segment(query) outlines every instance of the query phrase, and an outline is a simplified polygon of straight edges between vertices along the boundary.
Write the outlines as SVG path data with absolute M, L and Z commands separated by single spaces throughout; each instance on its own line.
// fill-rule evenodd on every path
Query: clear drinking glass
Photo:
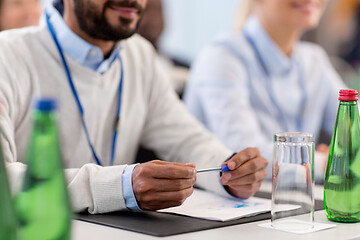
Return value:
M 272 172 L 272 194 L 271 223 L 272 227 L 285 230 L 303 230 L 313 228 L 314 216 L 314 154 L 314 144 L 313 135 L 308 133 L 294 132 L 286 132 L 274 135 L 274 146 Z M 304 215 L 300 217 L 301 222 L 294 221 L 295 215 Z

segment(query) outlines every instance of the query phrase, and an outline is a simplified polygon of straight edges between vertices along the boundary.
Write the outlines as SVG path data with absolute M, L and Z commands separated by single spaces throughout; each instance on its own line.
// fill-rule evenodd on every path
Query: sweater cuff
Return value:
M 104 167 L 94 176 L 94 181 L 90 181 L 94 204 L 94 209 L 89 209 L 89 212 L 93 214 L 96 213 L 103 213 L 115 211 L 122 209 L 125 205 L 122 192 L 122 173 L 124 168 L 123 164 L 118 166 Z

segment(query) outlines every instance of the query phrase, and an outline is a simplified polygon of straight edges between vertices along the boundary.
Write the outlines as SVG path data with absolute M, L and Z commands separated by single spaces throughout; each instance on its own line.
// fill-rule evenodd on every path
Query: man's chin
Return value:
M 103 24 L 98 24 L 96 30 L 92 28 L 84 32 L 87 32 L 91 37 L 107 41 L 117 41 L 129 38 L 130 37 L 136 32 L 138 26 L 138 22 L 135 23 L 134 20 L 130 20 L 126 18 L 122 18 L 120 17 L 116 19 L 110 19 L 108 18 L 106 22 L 106 20 L 101 22 Z M 113 21 L 110 20 L 115 20 Z
M 115 34 L 122 38 L 120 40 L 128 38 L 132 36 L 137 30 L 137 24 L 134 24 L 131 20 L 129 23 L 128 19 L 119 19 L 120 23 L 115 26 L 113 25 L 111 25 L 112 31 L 113 33 L 117 32 L 117 34 Z

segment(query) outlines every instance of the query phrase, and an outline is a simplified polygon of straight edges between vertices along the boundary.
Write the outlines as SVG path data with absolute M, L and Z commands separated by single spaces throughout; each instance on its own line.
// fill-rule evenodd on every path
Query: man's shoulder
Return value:
M 32 27 L 27 27 L 15 29 L 7 30 L 0 32 L 0 41 L 5 42 L 12 42 L 16 41 L 30 38 L 36 36 L 38 36 L 40 32 L 44 31 L 44 28 L 41 26 L 30 26 Z
M 35 47 L 34 44 L 36 43 L 38 44 L 42 34 L 44 33 L 45 28 L 40 26 L 36 26 L 34 27 L 28 27 L 3 31 L 0 34 L 0 49 L 5 50 L 3 49 L 21 50 L 25 48 L 25 47 L 30 48 Z

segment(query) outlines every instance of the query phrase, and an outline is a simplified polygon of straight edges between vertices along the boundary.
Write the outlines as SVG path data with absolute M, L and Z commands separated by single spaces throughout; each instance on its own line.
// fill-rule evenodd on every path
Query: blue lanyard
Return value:
M 289 129 L 287 122 L 286 117 L 276 99 L 274 95 L 274 91 L 271 82 L 271 76 L 269 71 L 265 64 L 264 60 L 263 60 L 257 47 L 251 36 L 249 36 L 247 32 L 244 31 L 244 36 L 248 42 L 252 47 L 254 50 L 256 59 L 260 64 L 267 79 L 266 84 L 266 88 L 268 92 L 270 99 L 272 103 L 275 107 L 278 113 L 278 117 L 281 119 L 281 123 L 285 130 L 285 131 L 289 131 L 292 129 Z M 299 84 L 302 91 L 302 95 L 300 103 L 300 113 L 297 120 L 296 127 L 297 127 L 296 131 L 302 131 L 303 129 L 303 120 L 304 122 L 302 115 L 304 115 L 305 107 L 307 99 L 307 95 L 306 90 L 303 74 L 300 69 L 300 71 Z
M 47 12 L 45 12 L 45 16 L 47 25 L 49 30 L 56 45 L 62 61 L 68 80 L 70 86 L 74 97 L 77 103 L 79 111 L 81 115 L 81 119 L 88 143 L 93 155 L 95 160 L 98 165 L 103 166 L 99 158 L 96 153 L 92 143 L 91 142 L 87 127 L 84 116 L 84 110 L 81 103 L 71 76 L 70 70 L 64 56 L 63 51 L 60 45 L 53 29 L 50 23 L 49 16 Z M 118 100 L 116 120 L 114 126 L 112 143 L 111 154 L 110 165 L 114 165 L 114 160 L 116 144 L 117 136 L 117 128 L 120 116 L 121 102 L 122 89 L 123 83 L 123 62 L 119 54 L 118 57 L 120 64 L 121 71 L 120 76 L 120 80 L 118 94 Z

